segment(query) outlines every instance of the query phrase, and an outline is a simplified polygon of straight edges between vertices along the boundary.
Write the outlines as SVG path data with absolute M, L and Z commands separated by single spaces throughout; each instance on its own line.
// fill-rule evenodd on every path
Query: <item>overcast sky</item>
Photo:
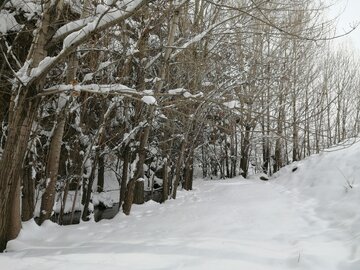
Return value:
M 360 0 L 339 0 L 338 4 L 334 6 L 330 12 L 330 17 L 334 18 L 334 16 L 339 16 L 337 27 L 337 34 L 339 35 L 344 33 L 350 30 L 352 26 L 353 26 L 360 22 Z M 344 43 L 351 43 L 360 53 L 360 26 L 358 26 L 356 30 L 351 33 L 348 37 L 337 40 L 337 42 Z

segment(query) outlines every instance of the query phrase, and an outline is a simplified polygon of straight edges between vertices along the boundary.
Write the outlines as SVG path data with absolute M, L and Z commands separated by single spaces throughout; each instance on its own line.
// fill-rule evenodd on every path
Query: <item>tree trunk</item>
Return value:
M 187 138 L 184 138 L 181 143 L 180 151 L 177 162 L 176 166 L 175 175 L 175 180 L 173 185 L 172 196 L 173 199 L 176 199 L 177 192 L 177 188 L 180 182 L 181 175 L 183 164 L 183 160 L 185 149 Z
M 124 149 L 123 156 L 124 162 L 123 160 L 122 176 L 120 186 L 119 208 L 120 209 L 125 199 L 126 189 L 128 177 L 128 171 L 130 155 L 130 149 L 129 145 L 126 145 Z
M 168 158 L 165 158 L 163 166 L 163 187 L 162 198 L 162 202 L 164 202 L 168 199 L 169 193 L 169 181 L 168 162 Z
M 20 204 L 21 206 L 20 199 L 20 181 L 17 181 L 17 183 L 14 196 L 13 195 L 11 214 L 11 223 L 8 229 L 8 233 L 9 239 L 15 239 L 18 235 L 21 229 L 21 209 Z
M 298 152 L 299 144 L 298 132 L 297 121 L 296 100 L 296 98 L 294 95 L 293 100 L 292 108 L 293 114 L 293 141 L 292 161 L 296 161 L 299 160 L 299 156 Z
M 104 191 L 104 180 L 105 166 L 104 155 L 100 155 L 99 157 L 98 166 L 97 184 L 97 192 L 100 193 Z
M 187 190 L 192 190 L 193 174 L 193 151 L 194 150 L 190 149 L 190 152 L 185 165 L 184 182 L 184 189 Z
M 32 124 L 37 111 L 39 100 L 37 99 L 28 99 L 28 89 L 22 89 L 18 96 L 14 93 L 12 97 L 12 100 L 9 112 L 10 111 L 7 142 L 6 141 L 0 163 L 0 249 L 0 253 L 5 249 L 7 241 L 12 239 L 19 233 L 20 229 L 19 225 L 21 219 L 20 215 L 12 215 L 13 205 L 14 199 L 16 203 L 19 198 L 18 190 L 19 182 L 22 176 L 22 165 L 27 148 Z M 15 106 L 15 100 L 17 100 L 17 104 Z M 11 235 L 8 233 L 11 229 Z
M 134 200 L 134 192 L 137 180 L 144 177 L 144 167 L 146 156 L 146 147 L 148 143 L 148 141 L 150 130 L 150 124 L 144 128 L 141 138 L 138 153 L 138 159 L 136 167 L 135 175 L 134 176 L 129 182 L 127 185 L 123 208 L 123 212 L 127 215 L 131 214 L 130 213 L 132 204 Z M 153 112 L 154 107 L 151 107 L 150 109 L 151 117 Z
M 97 153 L 94 158 L 94 161 L 91 168 L 91 172 L 89 178 L 87 182 L 85 195 L 84 200 L 84 206 L 82 214 L 82 220 L 84 221 L 88 221 L 89 219 L 89 208 L 92 191 L 92 187 L 94 182 L 95 176 L 96 166 L 97 168 L 98 153 Z
M 23 168 L 22 187 L 22 204 L 21 202 L 22 209 L 21 213 L 22 211 L 21 217 L 22 215 L 22 221 L 26 221 L 30 220 L 33 216 L 34 211 L 35 207 L 34 202 L 35 204 L 35 198 L 34 194 L 35 188 L 35 181 L 32 177 L 31 172 L 31 166 L 26 166 Z
M 61 209 L 60 210 L 58 223 L 59 225 L 63 225 L 63 220 L 65 212 L 66 203 L 71 180 L 69 179 L 67 179 L 64 189 L 63 194 Z
M 62 141 L 66 119 L 67 110 L 63 109 L 60 116 L 52 137 L 50 146 L 49 155 L 47 163 L 47 172 L 46 187 L 45 191 L 42 196 L 41 204 L 41 208 L 39 220 L 39 224 L 42 224 L 43 222 L 51 217 L 55 199 L 56 189 L 55 191 L 58 174 L 59 166 L 61 150 Z
M 275 145 L 274 161 L 273 170 L 274 173 L 278 171 L 283 165 L 283 148 L 282 150 L 283 144 L 282 145 L 283 135 L 283 126 L 285 122 L 285 109 L 284 107 L 285 97 L 283 93 L 281 93 L 279 97 L 279 109 L 277 121 L 277 137 Z
M 8 138 L 5 144 L 0 164 L 0 253 L 5 249 L 7 241 L 16 237 L 20 230 L 20 223 L 21 219 L 20 215 L 12 215 L 13 201 L 17 202 L 19 198 L 18 190 L 20 178 L 22 173 L 22 166 L 28 145 L 31 129 L 39 104 L 39 98 L 35 98 L 38 90 L 42 88 L 42 81 L 31 83 L 26 86 L 14 86 L 9 112 Z M 51 2 L 45 2 L 42 21 L 40 26 L 34 39 L 27 58 L 31 63 L 29 67 L 29 71 L 40 63 L 44 59 L 47 54 L 45 48 L 49 33 L 49 28 L 51 16 L 50 12 Z
M 144 202 L 144 180 L 141 178 L 139 178 L 135 183 L 134 194 L 134 198 L 133 203 L 136 204 L 143 204 Z
M 236 144 L 236 138 L 235 140 L 236 134 L 236 125 L 235 121 L 232 125 L 232 129 L 233 129 L 230 136 L 230 147 L 231 163 L 230 178 L 232 178 L 236 176 L 236 166 L 237 156 L 235 142 Z
M 128 183 L 127 186 L 124 201 L 123 208 L 123 212 L 125 215 L 129 215 L 131 210 L 132 205 L 134 200 L 134 193 L 136 182 L 138 178 L 137 177 L 133 177 Z
M 241 158 L 240 162 L 241 174 L 244 178 L 246 178 L 248 173 L 250 145 L 250 137 L 251 127 L 249 124 L 245 126 L 245 133 L 243 137 L 243 139 L 241 147 Z

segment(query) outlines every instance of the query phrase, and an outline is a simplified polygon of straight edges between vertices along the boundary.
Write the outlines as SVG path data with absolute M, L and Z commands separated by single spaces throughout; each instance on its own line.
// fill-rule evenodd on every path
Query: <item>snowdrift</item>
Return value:
M 315 206 L 315 210 L 319 216 L 330 221 L 332 225 L 344 227 L 355 236 L 360 234 L 360 212 L 359 208 L 360 204 L 360 142 L 355 140 L 351 140 L 333 148 L 325 150 L 319 154 L 310 156 L 304 160 L 294 163 L 280 170 L 273 178 L 276 182 L 297 193 L 305 199 L 312 199 Z

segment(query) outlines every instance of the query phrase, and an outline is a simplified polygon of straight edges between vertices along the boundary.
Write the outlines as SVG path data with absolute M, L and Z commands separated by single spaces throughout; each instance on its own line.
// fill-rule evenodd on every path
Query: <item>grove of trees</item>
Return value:
M 358 134 L 360 130 L 360 87 L 359 63 L 348 49 L 332 50 L 329 42 L 332 38 L 333 22 L 325 19 L 324 14 L 327 7 L 317 0 L 112 0 L 97 1 L 53 0 L 0 0 L 0 251 L 4 250 L 8 241 L 15 238 L 21 229 L 21 222 L 35 218 L 39 224 L 51 218 L 56 211 L 60 225 L 65 214 L 80 210 L 84 221 L 89 220 L 96 195 L 106 192 L 107 182 L 116 178 L 118 185 L 119 209 L 128 215 L 134 203 L 144 203 L 144 191 L 153 192 L 156 186 L 160 186 L 162 191 L 161 202 L 176 198 L 178 187 L 191 191 L 194 173 L 200 171 L 205 178 L 229 178 L 257 173 L 269 176 L 284 166 Z

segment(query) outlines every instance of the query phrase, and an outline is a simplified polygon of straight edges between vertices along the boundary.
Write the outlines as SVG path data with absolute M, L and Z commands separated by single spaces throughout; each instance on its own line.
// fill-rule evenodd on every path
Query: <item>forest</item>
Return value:
M 327 18 L 326 12 L 330 6 L 323 1 L 307 0 L 108 0 L 101 1 L 77 0 L 0 0 L 0 251 L 4 250 L 8 241 L 18 236 L 22 222 L 34 219 L 40 225 L 50 218 L 61 225 L 66 214 L 73 224 L 74 212 L 80 212 L 82 221 L 91 220 L 94 207 L 101 205 L 106 208 L 108 187 L 114 185 L 118 210 L 129 216 L 133 204 L 142 204 L 156 195 L 161 203 L 176 199 L 178 189 L 191 190 L 194 178 L 223 179 L 257 174 L 264 180 L 285 166 L 359 134 L 360 130 L 360 90 L 359 62 L 350 49 L 343 47 L 334 50 L 331 41 L 340 37 L 334 34 L 334 18 Z

